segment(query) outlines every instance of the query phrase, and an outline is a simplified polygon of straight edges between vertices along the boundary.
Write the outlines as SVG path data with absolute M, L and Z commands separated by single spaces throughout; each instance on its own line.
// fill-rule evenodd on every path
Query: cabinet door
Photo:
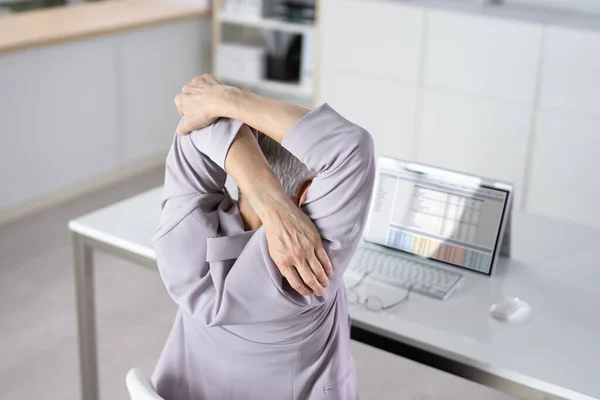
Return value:
M 496 101 L 446 92 L 426 90 L 424 94 L 418 149 L 418 158 L 421 162 L 491 178 L 512 182 L 516 186 L 515 205 L 520 207 L 521 190 L 523 181 L 531 111 L 529 107 L 501 101 Z
M 125 33 L 119 37 L 120 80 L 123 92 L 121 110 L 124 130 L 123 157 L 125 163 L 135 162 L 150 156 L 164 154 L 168 151 L 176 126 L 180 119 L 173 102 L 174 98 L 181 90 L 183 86 L 195 77 L 210 72 L 210 18 L 195 18 L 188 20 L 168 23 Z
M 575 111 L 595 116 L 600 118 L 600 33 L 589 31 L 579 31 L 563 28 L 548 28 L 541 87 L 540 104 L 542 108 L 551 108 Z
M 389 156 L 406 160 L 413 159 L 415 120 L 416 87 L 387 81 L 387 80 L 354 76 L 344 72 L 323 73 L 320 96 L 321 102 L 327 102 L 347 119 L 361 126 L 370 132 L 373 137 L 377 156 Z
M 115 65 L 115 39 L 109 36 L 69 43 L 42 47 L 0 55 L 0 209 L 7 208 L 77 183 L 118 167 L 119 129 L 117 115 L 117 81 Z
M 416 82 L 419 73 L 423 28 L 424 11 L 418 7 L 401 5 L 396 2 L 348 1 L 329 0 L 321 2 L 321 68 L 353 71 L 377 77 L 388 77 L 403 81 Z
M 600 120 L 567 113 L 555 112 L 539 112 L 537 116 L 535 144 L 533 152 L 527 207 L 529 211 L 545 214 L 573 222 L 600 228 L 600 209 L 598 205 L 598 195 L 600 191 L 600 175 L 598 166 L 600 142 Z
M 439 87 L 452 89 L 531 104 L 533 103 L 535 87 L 541 49 L 542 29 L 540 25 L 503 20 L 487 17 L 446 12 L 432 11 L 429 17 L 428 41 L 425 60 L 425 86 L 430 87 Z

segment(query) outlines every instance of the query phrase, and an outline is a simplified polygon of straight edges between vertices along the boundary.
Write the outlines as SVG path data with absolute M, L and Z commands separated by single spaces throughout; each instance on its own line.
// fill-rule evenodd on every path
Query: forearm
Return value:
M 258 95 L 235 88 L 229 88 L 224 91 L 220 107 L 219 116 L 227 117 L 241 121 L 265 134 L 280 143 L 295 123 L 311 111 L 300 106 L 283 102 Z
M 286 197 L 280 182 L 266 161 L 251 130 L 247 126 L 243 126 L 232 143 L 225 160 L 225 169 L 242 191 L 261 220 L 265 221 L 273 210 L 284 203 L 292 201 Z

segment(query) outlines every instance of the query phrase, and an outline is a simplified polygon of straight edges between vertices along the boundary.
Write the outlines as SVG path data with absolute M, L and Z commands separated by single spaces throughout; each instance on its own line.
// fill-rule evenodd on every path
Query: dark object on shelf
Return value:
M 302 41 L 302 35 L 276 31 L 270 31 L 267 35 L 266 78 L 272 80 L 289 82 L 300 80 L 300 72 Z
M 282 1 L 273 5 L 273 17 L 281 20 L 300 23 L 313 24 L 315 19 L 315 8 L 314 1 L 301 1 L 297 0 L 295 1 Z
M 58 6 L 66 5 L 66 0 L 10 0 L 5 2 L 0 3 L 0 8 L 8 10 L 12 12 L 22 12 Z

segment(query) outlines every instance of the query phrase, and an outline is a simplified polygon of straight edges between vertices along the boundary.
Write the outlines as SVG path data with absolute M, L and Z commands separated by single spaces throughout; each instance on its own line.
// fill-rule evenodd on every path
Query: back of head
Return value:
M 295 200 L 301 188 L 307 181 L 313 178 L 312 174 L 304 164 L 280 144 L 263 133 L 258 132 L 258 143 L 268 163 L 273 171 L 279 179 L 283 187 L 285 194 Z

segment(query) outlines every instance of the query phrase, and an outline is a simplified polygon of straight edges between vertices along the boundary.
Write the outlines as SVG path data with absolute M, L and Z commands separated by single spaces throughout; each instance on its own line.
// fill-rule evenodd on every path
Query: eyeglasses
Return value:
M 364 304 L 369 310 L 376 311 L 386 310 L 394 307 L 402 303 L 408 299 L 410 294 L 412 290 L 412 285 L 409 285 L 406 293 L 403 298 L 393 303 L 388 305 L 384 305 L 382 300 L 379 297 L 371 295 L 368 296 L 361 302 L 360 297 L 356 290 L 363 282 L 367 276 L 371 273 L 365 272 L 359 280 L 354 284 L 348 287 L 347 286 L 348 296 L 348 300 L 350 304 Z

